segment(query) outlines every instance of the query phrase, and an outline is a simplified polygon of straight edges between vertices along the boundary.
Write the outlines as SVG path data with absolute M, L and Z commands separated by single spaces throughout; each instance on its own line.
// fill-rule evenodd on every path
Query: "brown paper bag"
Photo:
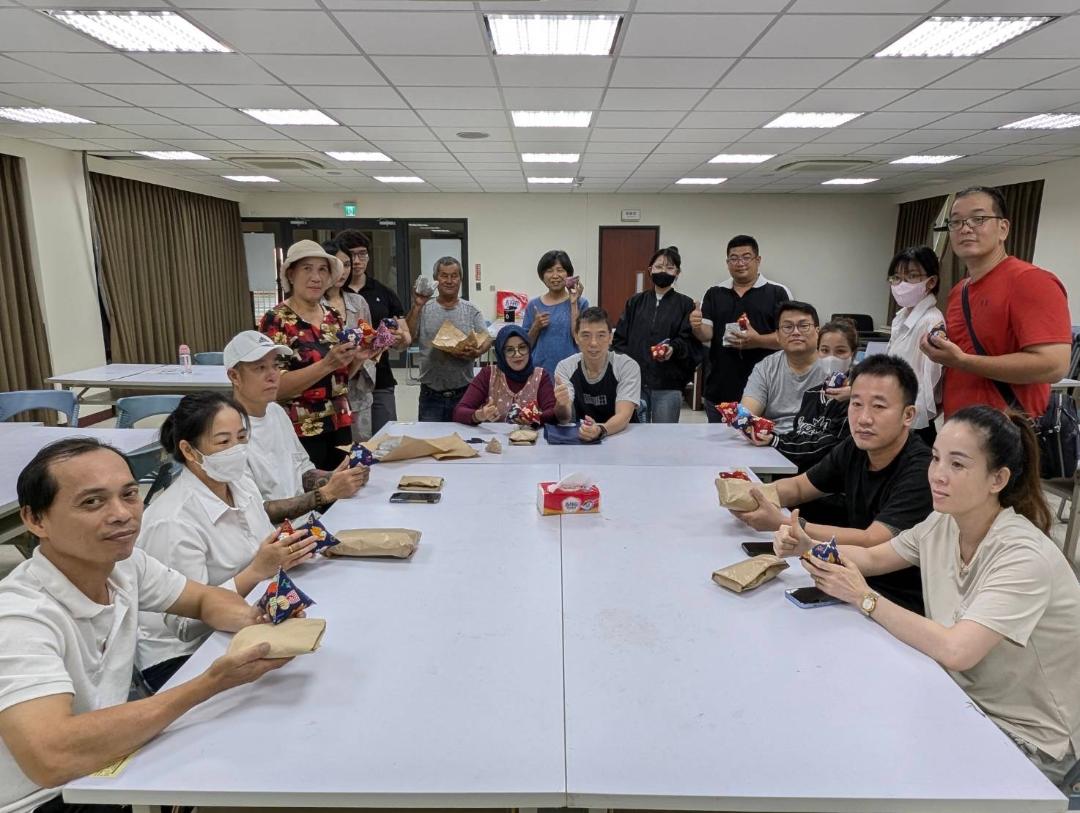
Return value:
M 432 347 L 449 353 L 463 353 L 468 352 L 475 353 L 479 348 L 482 342 L 488 337 L 487 333 L 480 331 L 474 331 L 466 334 L 453 324 L 450 320 L 446 320 L 440 327 L 432 341 Z
M 393 436 L 381 435 L 361 444 L 377 455 L 380 462 L 391 462 L 426 457 L 430 456 L 437 460 L 460 459 L 476 457 L 479 453 L 465 442 L 457 433 L 439 438 L 416 438 L 408 436 Z M 397 441 L 397 445 L 384 453 L 380 453 L 380 445 L 388 441 Z
M 314 652 L 319 648 L 326 626 L 325 620 L 312 618 L 291 618 L 277 625 L 267 624 L 257 624 L 246 627 L 235 634 L 227 652 L 232 654 L 265 642 L 270 644 L 269 658 L 285 658 Z
M 442 488 L 444 481 L 444 477 L 434 476 L 405 475 L 401 477 L 396 490 L 426 491 L 424 492 L 438 491 Z
M 756 483 L 738 479 L 716 478 L 715 483 L 721 507 L 739 511 L 751 511 L 758 508 L 758 502 L 750 493 L 751 488 L 756 488 L 760 490 L 769 502 L 779 507 L 780 503 L 775 484 Z
M 712 574 L 712 580 L 719 585 L 735 592 L 739 593 L 753 589 L 777 576 L 780 572 L 789 567 L 788 561 L 771 554 L 765 554 L 741 561 L 730 566 L 719 569 Z
M 373 529 L 347 529 L 335 533 L 341 544 L 325 549 L 324 553 L 331 556 L 360 557 L 377 557 L 410 558 L 417 548 L 421 535 L 421 531 L 399 528 L 377 528 Z
M 538 431 L 531 429 L 519 429 L 509 433 L 509 440 L 512 445 L 532 445 L 536 443 L 539 435 Z

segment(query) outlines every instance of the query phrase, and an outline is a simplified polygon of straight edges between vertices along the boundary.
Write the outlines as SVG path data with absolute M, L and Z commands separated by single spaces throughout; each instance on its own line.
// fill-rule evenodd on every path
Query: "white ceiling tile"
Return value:
M 316 105 L 323 109 L 334 108 L 402 108 L 407 106 L 393 87 L 361 86 L 331 86 L 305 85 L 294 87 L 297 91 Z
M 643 158 L 650 151 L 653 145 L 647 143 L 631 142 L 624 143 L 620 142 L 590 142 L 586 153 L 590 156 L 602 154 L 622 154 L 641 155 Z
M 256 13 L 246 10 L 200 10 L 187 12 L 193 19 L 234 49 L 249 54 L 356 54 L 356 48 L 338 28 L 327 13 L 308 11 L 260 11 Z
M 632 141 L 656 143 L 665 138 L 670 128 L 601 128 L 594 129 L 589 142 L 594 143 L 614 141 L 623 142 Z
M 525 87 L 546 86 L 569 87 L 605 87 L 613 60 L 609 57 L 591 56 L 500 56 L 495 58 L 496 71 L 503 87 Z
M 996 90 L 924 90 L 915 91 L 884 108 L 888 111 L 961 111 L 999 95 L 1000 91 Z
M 925 125 L 925 129 L 983 130 L 999 127 L 1016 119 L 1015 114 L 1005 113 L 979 112 L 962 112 L 950 115 Z
M 927 12 L 932 10 L 940 4 L 941 0 L 877 0 L 870 6 L 862 0 L 797 0 L 788 11 L 795 13 L 861 13 L 871 9 L 878 13 L 906 13 Z
M 198 107 L 194 108 L 174 107 L 151 107 L 150 111 L 179 122 L 183 122 L 197 127 L 204 124 L 227 125 L 249 125 L 253 122 L 251 118 L 235 110 L 221 106 L 215 107 Z
M 36 52 L 19 54 L 20 62 L 5 56 L 0 56 L 0 82 L 9 83 L 60 82 L 60 77 L 24 63 L 35 61 L 29 58 L 39 56 Z M 46 61 L 52 55 L 46 55 Z
M 110 49 L 87 36 L 83 35 L 52 19 L 43 14 L 28 9 L 10 8 L 1 8 L 0 13 L 0 52 L 32 51 L 63 52 L 86 52 L 107 53 Z
M 652 111 L 687 111 L 702 99 L 705 92 L 701 89 L 668 89 L 648 88 L 644 89 L 612 88 L 604 95 L 602 110 Z
M 237 152 L 232 143 L 225 140 L 204 138 L 199 139 L 176 139 L 170 138 L 161 140 L 176 148 L 209 154 L 217 152 Z
M 456 140 L 452 142 L 443 142 L 444 146 L 452 152 L 456 154 L 473 153 L 483 153 L 496 151 L 500 142 L 492 143 L 486 140 L 482 141 L 474 141 Z M 507 148 L 510 149 L 512 145 L 506 141 Z
M 447 13 L 430 11 L 421 13 L 397 11 L 375 12 L 336 12 L 336 17 L 365 52 L 372 55 L 424 55 L 433 54 L 486 56 L 488 50 L 477 15 L 467 7 L 464 11 Z
M 319 8 L 318 0 L 170 0 L 171 4 L 186 9 L 240 9 L 263 10 L 292 10 L 315 9 Z M 130 5 L 130 0 L 113 0 L 113 2 Z M 83 0 L 92 5 L 97 0 Z M 41 2 L 53 2 L 53 0 L 41 0 Z
M 236 108 L 262 108 L 281 109 L 308 108 L 312 105 L 302 96 L 288 86 L 271 84 L 269 85 L 192 85 L 193 89 L 225 105 Z
M 680 127 L 673 131 L 667 138 L 667 142 L 679 142 L 725 144 L 731 143 L 748 134 L 751 130 L 743 129 L 713 129 Z
M 677 142 L 665 141 L 657 146 L 654 157 L 666 156 L 670 158 L 674 156 L 679 156 L 685 161 L 687 156 L 699 156 L 703 160 L 711 158 L 719 151 L 715 146 L 707 144 L 688 142 Z
M 186 54 L 169 53 L 165 54 L 140 54 L 135 57 L 138 61 L 159 72 L 174 81 L 186 84 L 277 84 L 277 80 L 252 60 L 240 54 Z M 128 80 L 102 79 L 97 81 L 124 81 Z M 133 78 L 129 81 L 144 81 Z M 163 81 L 159 79 L 146 81 Z
M 32 140 L 57 148 L 73 150 L 85 150 L 93 152 L 102 152 L 101 145 L 96 142 L 86 140 L 57 138 L 36 138 Z
M 291 152 L 289 145 L 293 145 L 296 143 L 284 137 L 275 139 L 252 139 L 232 138 L 228 140 L 242 149 L 257 153 L 263 153 L 267 152 L 277 154 L 284 151 Z
M 597 108 L 604 92 L 602 88 L 558 87 L 537 87 L 531 88 L 516 87 L 502 89 L 506 106 L 511 110 L 593 110 Z M 615 91 L 608 91 L 608 97 Z
M 326 56 L 309 54 L 307 55 L 262 55 L 254 57 L 255 61 L 283 82 L 296 85 L 386 85 L 385 81 L 366 58 L 362 56 Z
M 792 154 L 801 158 L 807 156 L 826 156 L 830 157 L 851 155 L 858 151 L 871 145 L 867 143 L 827 142 L 819 140 L 795 150 Z
M 1080 17 L 1066 17 L 1037 28 L 1011 43 L 991 53 L 990 58 L 1075 58 L 1077 54 L 1077 43 L 1080 39 Z M 1028 3 L 1024 2 L 1024 11 L 1028 12 Z
M 325 140 L 346 139 L 351 137 L 354 133 L 350 128 L 342 126 L 298 125 L 291 126 L 278 126 L 273 128 L 286 136 L 296 140 L 305 141 L 310 139 Z
M 740 56 L 772 20 L 771 15 L 720 15 L 673 14 L 669 15 L 632 15 L 620 53 L 624 56 L 668 56 L 677 57 L 696 56 L 713 57 Z
M 754 46 L 748 55 L 756 57 L 864 57 L 872 54 L 919 21 L 919 17 L 898 15 L 797 15 L 783 15 Z
M 162 116 L 150 111 L 134 107 L 86 107 L 66 106 L 64 111 L 93 121 L 100 124 L 120 125 L 143 124 L 153 124 L 166 125 L 175 123 L 170 117 Z
M 843 125 L 848 129 L 861 129 L 865 128 L 876 129 L 909 129 L 919 127 L 942 118 L 947 114 L 943 112 L 879 112 L 869 113 Z
M 126 151 L 143 150 L 157 150 L 168 149 L 168 145 L 154 140 L 133 138 L 129 136 L 128 138 L 104 139 L 97 140 L 97 143 L 110 150 L 122 150 Z
M 45 106 L 60 107 L 73 105 L 96 106 L 116 106 L 118 101 L 93 89 L 70 83 L 11 83 L 0 85 L 0 93 L 27 99 Z
M 141 107 L 154 108 L 177 107 L 219 107 L 218 102 L 183 85 L 125 85 L 109 84 L 93 86 L 95 89 L 124 101 Z M 91 102 L 90 104 L 116 105 L 116 100 L 108 100 L 104 102 Z
M 814 143 L 861 143 L 866 144 L 883 141 L 903 134 L 904 130 L 900 129 L 874 129 L 866 128 L 857 130 L 841 127 L 834 130 L 827 131 L 814 141 Z
M 672 128 L 683 118 L 684 113 L 680 111 L 599 111 L 594 118 L 594 127 L 599 128 L 614 127 L 623 128 L 641 126 Z
M 503 104 L 497 88 L 471 87 L 406 87 L 398 88 L 410 105 L 418 109 L 503 110 Z
M 712 87 L 733 63 L 735 59 L 689 58 L 672 57 L 668 58 L 636 58 L 620 56 L 616 64 L 610 87 L 632 87 L 707 88 Z
M 852 59 L 811 58 L 803 59 L 769 58 L 747 58 L 739 61 L 720 83 L 721 88 L 816 88 L 855 63 Z
M 791 106 L 792 110 L 806 112 L 820 111 L 825 112 L 870 112 L 886 106 L 908 93 L 905 89 L 849 89 L 827 88 L 815 91 Z
M 401 86 L 464 86 L 495 87 L 495 78 L 487 57 L 441 56 L 381 56 L 374 58 L 376 64 L 394 84 Z
M 350 109 L 326 108 L 325 112 L 332 118 L 344 125 L 357 126 L 420 126 L 424 123 L 418 115 L 409 109 Z
M 862 60 L 828 83 L 828 87 L 847 88 L 920 88 L 972 63 L 972 60 L 916 58 L 872 58 Z
M 764 111 L 773 112 L 784 111 L 808 93 L 805 89 L 796 89 L 792 90 L 775 88 L 738 89 L 724 88 L 711 91 L 700 102 L 697 109 L 703 111 Z M 826 108 L 814 108 L 824 110 Z
M 955 129 L 940 129 L 924 128 L 902 134 L 890 140 L 891 143 L 941 144 L 970 136 L 975 132 L 969 129 L 965 130 Z
M 759 143 L 794 144 L 800 144 L 815 140 L 822 134 L 823 130 L 799 128 L 769 128 L 755 130 L 749 140 Z M 733 150 L 739 152 L 753 152 L 757 151 L 744 148 L 744 144 L 741 140 Z M 764 153 L 775 150 L 759 150 Z
M 446 161 L 453 160 L 453 156 L 440 144 L 405 142 L 396 145 L 388 155 L 403 163 L 408 163 L 412 161 Z
M 760 127 L 773 118 L 772 114 L 757 112 L 692 112 L 683 121 L 681 126 L 691 128 L 718 128 L 722 129 L 737 128 L 753 128 Z
M 1080 67 L 1080 61 L 1061 59 L 981 59 L 962 69 L 945 77 L 932 85 L 934 89 L 951 88 L 976 88 L 999 89 L 1017 88 L 1076 67 Z
M 1033 14 L 1055 14 L 1070 13 L 1080 9 L 1080 4 L 1075 0 L 1025 0 L 1021 5 L 1013 0 L 949 0 L 935 11 L 944 14 L 1014 14 L 1018 13 Z
M 1023 142 L 1031 140 L 1033 131 L 994 129 L 990 130 L 970 132 L 964 136 L 961 143 L 982 144 L 1006 144 Z
M 288 140 L 288 136 L 281 133 L 268 126 L 256 124 L 239 126 L 233 125 L 220 125 L 209 124 L 201 125 L 199 129 L 216 137 L 231 140 L 241 139 L 246 140 Z
M 568 148 L 572 144 L 584 143 L 587 136 L 587 131 L 576 128 L 514 128 L 514 139 L 520 145 L 527 143 L 546 143 L 554 146 L 550 149 L 529 149 L 528 151 L 537 152 L 574 151 Z
M 161 140 L 169 140 L 173 138 L 194 139 L 206 138 L 206 133 L 199 130 L 180 124 L 125 124 L 122 129 L 139 136 Z
M 1080 69 L 1075 69 L 1054 77 L 1038 82 L 1031 86 L 1031 89 L 1076 89 L 1080 88 Z M 1044 60 L 1050 62 L 1056 62 L 1056 60 Z M 998 60 L 993 61 L 995 64 Z M 1043 60 L 1036 60 L 1042 62 Z
M 132 134 L 125 129 L 121 129 L 113 126 L 96 124 L 82 125 L 75 124 L 51 128 L 56 135 L 97 141 L 108 138 L 132 138 Z
M 460 129 L 486 129 L 490 127 L 500 127 L 504 128 L 508 126 L 508 117 L 505 111 L 499 110 L 469 110 L 456 109 L 452 110 L 419 110 L 420 115 L 427 124 L 433 127 L 447 127 Z
M 460 168 L 460 164 L 456 161 L 434 161 L 410 160 L 401 163 L 416 171 L 429 170 L 443 170 Z
M 310 148 L 318 152 L 342 151 L 374 151 L 373 147 L 361 138 L 355 136 L 347 139 L 333 140 L 304 139 L 303 143 Z M 363 166 L 343 162 L 342 167 Z M 322 159 L 329 163 L 333 163 L 333 159 L 323 156 Z
M 1003 95 L 972 108 L 976 111 L 994 112 L 999 111 L 1033 113 L 1053 111 L 1063 108 L 1072 108 L 1080 104 L 1080 90 L 1018 90 Z
M 437 137 L 426 127 L 392 127 L 370 126 L 359 126 L 351 128 L 356 134 L 370 141 L 382 143 L 397 141 L 438 141 Z

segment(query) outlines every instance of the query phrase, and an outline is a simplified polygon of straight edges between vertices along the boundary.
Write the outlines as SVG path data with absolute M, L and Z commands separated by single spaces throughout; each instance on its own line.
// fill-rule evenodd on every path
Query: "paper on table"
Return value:
M 721 586 L 738 593 L 751 590 L 770 580 L 789 567 L 787 561 L 774 555 L 765 554 L 750 558 L 717 570 L 712 575 L 712 580 Z
M 396 490 L 437 491 L 441 489 L 445 478 L 438 476 L 404 475 L 400 479 Z
M 123 772 L 137 751 L 132 753 L 89 775 L 96 778 L 114 778 Z
M 780 503 L 775 484 L 754 483 L 739 479 L 716 478 L 715 483 L 721 507 L 727 508 L 738 511 L 752 511 L 758 508 L 758 501 L 750 494 L 750 490 L 755 488 L 759 490 L 769 502 L 779 507 Z
M 437 460 L 475 458 L 479 453 L 467 444 L 457 433 L 451 435 L 435 438 L 416 438 L 408 436 L 379 436 L 361 444 L 376 454 L 380 462 L 390 462 L 431 456 Z M 390 449 L 384 453 L 379 446 L 385 443 Z
M 291 618 L 277 625 L 265 624 L 256 624 L 243 628 L 235 634 L 228 648 L 228 653 L 232 654 L 265 643 L 270 643 L 270 650 L 266 658 L 285 658 L 314 652 L 319 648 L 325 629 L 326 623 L 324 619 L 301 618 Z
M 539 434 L 536 430 L 530 429 L 518 429 L 509 434 L 509 440 L 512 445 L 534 445 L 537 441 Z
M 401 528 L 373 528 L 371 529 L 348 529 L 339 531 L 336 535 L 341 543 L 328 551 L 330 556 L 410 558 L 416 550 L 421 537 L 421 531 Z

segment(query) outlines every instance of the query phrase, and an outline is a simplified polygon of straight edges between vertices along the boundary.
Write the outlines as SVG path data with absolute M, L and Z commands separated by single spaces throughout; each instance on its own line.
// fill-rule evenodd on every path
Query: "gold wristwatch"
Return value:
M 876 608 L 879 595 L 873 592 L 866 592 L 863 596 L 860 602 L 859 607 L 862 613 L 867 617 L 871 617 Z

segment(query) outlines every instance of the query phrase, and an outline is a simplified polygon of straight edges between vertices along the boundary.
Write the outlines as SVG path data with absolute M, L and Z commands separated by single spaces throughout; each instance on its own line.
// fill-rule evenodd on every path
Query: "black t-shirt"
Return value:
M 363 297 L 370 308 L 373 325 L 377 327 L 383 318 L 391 318 L 402 317 L 405 313 L 400 300 L 395 292 L 368 274 L 365 279 L 365 286 L 357 292 Z M 384 353 L 376 365 L 376 374 L 375 389 L 391 388 L 397 384 L 392 372 L 388 353 Z M 345 290 L 354 290 L 349 287 Z
M 804 472 L 820 461 L 840 442 L 851 437 L 848 429 L 847 402 L 824 396 L 824 386 L 818 386 L 807 391 L 803 396 L 800 409 L 795 418 L 792 430 L 785 434 L 774 436 L 773 446 L 798 467 L 799 472 Z
M 726 324 L 735 322 L 742 314 L 746 314 L 754 330 L 762 334 L 774 333 L 777 328 L 777 308 L 779 304 L 790 300 L 787 288 L 777 284 L 768 282 L 747 291 L 740 297 L 731 286 L 714 286 L 705 293 L 701 308 L 703 318 L 713 322 L 713 339 L 709 348 L 710 369 L 705 384 L 705 398 L 714 403 L 741 400 L 745 385 L 754 366 L 775 350 L 764 348 L 743 350 L 723 347 L 723 336 Z
M 875 521 L 887 526 L 895 533 L 908 529 L 927 518 L 934 508 L 927 475 L 932 453 L 918 435 L 910 433 L 907 442 L 893 461 L 880 471 L 870 471 L 868 453 L 858 449 L 850 435 L 835 446 L 823 460 L 807 471 L 807 477 L 815 488 L 827 494 L 844 494 L 849 528 L 866 529 Z M 892 600 L 916 612 L 923 613 L 922 588 L 918 567 L 910 567 L 886 575 L 868 578 L 870 586 Z
M 595 383 L 590 383 L 585 376 L 582 364 L 578 363 L 570 379 L 574 395 L 574 412 L 578 419 L 588 416 L 598 423 L 604 423 L 615 416 L 618 397 L 619 380 L 616 376 L 613 364 L 608 363 L 604 375 Z M 637 423 L 636 410 L 631 419 L 631 423 Z

